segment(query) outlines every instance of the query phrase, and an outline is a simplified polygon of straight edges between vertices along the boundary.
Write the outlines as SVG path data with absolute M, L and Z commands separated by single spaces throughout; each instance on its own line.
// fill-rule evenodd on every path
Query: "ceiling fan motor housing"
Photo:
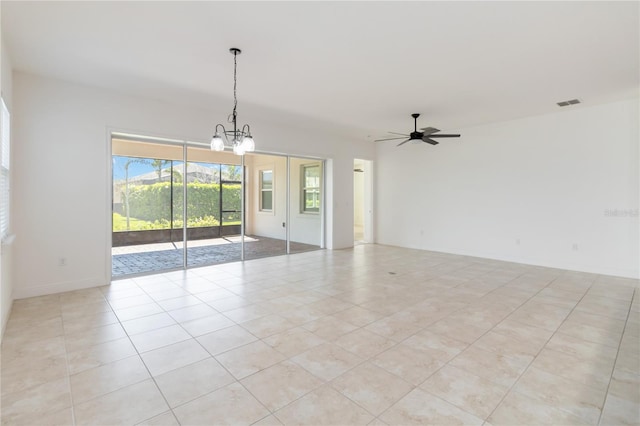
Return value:
M 410 140 L 421 140 L 424 134 L 425 133 L 419 132 L 417 130 L 417 118 L 421 115 L 418 113 L 414 113 L 410 115 L 414 118 L 414 131 L 410 133 Z

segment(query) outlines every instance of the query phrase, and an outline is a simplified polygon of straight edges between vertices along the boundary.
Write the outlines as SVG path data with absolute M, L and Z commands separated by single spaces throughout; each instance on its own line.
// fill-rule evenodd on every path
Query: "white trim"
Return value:
M 548 268 L 597 274 L 623 277 L 636 279 L 640 278 L 640 271 L 637 269 L 601 267 L 595 267 L 591 264 L 573 263 L 568 264 L 564 262 L 557 263 L 550 259 L 544 259 L 532 257 L 524 257 L 516 255 L 502 255 L 469 250 L 462 250 L 430 246 L 401 246 L 394 244 L 379 244 L 395 247 L 414 249 L 465 256 L 501 261 Z
M 106 145 L 107 177 L 108 187 L 106 191 L 106 234 L 106 240 L 107 242 L 105 250 L 106 259 L 105 278 L 105 282 L 110 283 L 113 278 L 112 273 L 112 257 L 113 235 L 113 168 L 112 141 L 114 132 L 108 126 L 106 129 Z
M 291 236 L 291 174 L 291 157 L 287 155 L 285 169 L 286 167 L 286 177 L 285 210 L 285 233 L 286 251 L 287 255 L 291 253 L 291 246 L 290 242 Z
M 188 262 L 187 256 L 188 250 L 188 217 L 187 213 L 188 205 L 188 201 L 187 197 L 188 193 L 188 148 L 185 143 L 182 147 L 183 154 L 182 159 L 182 176 L 183 210 L 182 214 L 183 224 L 182 230 L 183 236 L 182 261 L 182 268 L 186 269 Z M 173 191 L 174 180 L 173 173 L 173 163 L 171 163 L 170 182 L 171 191 Z M 222 172 L 221 167 L 219 167 L 220 173 L 220 193 L 219 195 L 221 201 L 222 199 L 222 193 L 221 189 L 222 177 Z M 222 225 L 222 213 L 220 210 L 220 225 Z M 170 206 L 172 213 L 173 211 L 173 206 Z M 169 232 L 172 233 L 173 229 L 170 229 Z M 173 218 L 171 218 L 172 223 L 173 225 Z
M 96 278 L 74 281 L 70 281 L 26 287 L 24 286 L 17 286 L 14 290 L 14 300 L 17 299 L 40 296 L 65 292 L 108 285 L 110 281 L 106 281 L 101 277 L 94 277 Z
M 172 145 L 178 145 L 182 146 L 187 142 L 183 140 L 174 139 L 170 139 L 161 137 L 145 136 L 126 133 L 112 132 L 110 137 L 117 139 L 125 140 L 133 142 L 139 142 L 158 143 Z
M 326 168 L 327 160 L 325 159 L 321 161 L 322 168 L 321 169 L 321 175 L 322 177 L 320 181 L 321 187 L 321 192 L 322 200 L 321 198 L 320 221 L 320 246 L 322 249 L 326 249 L 326 239 L 327 241 L 326 232 L 326 223 L 327 211 L 326 207 L 327 203 L 322 201 L 326 201 L 326 192 L 325 194 L 326 187 Z
M 276 204 L 275 200 L 276 190 L 276 175 L 275 164 L 274 163 L 270 164 L 263 164 L 255 167 L 258 177 L 256 181 L 258 185 L 257 194 L 258 197 L 257 202 L 257 213 L 263 215 L 275 216 L 276 212 Z M 270 171 L 272 175 L 272 186 L 271 190 L 272 196 L 272 204 L 271 209 L 262 209 L 262 173 L 265 171 Z
M 0 237 L 6 239 L 11 232 L 12 226 L 12 216 L 11 211 L 13 207 L 12 199 L 14 198 L 12 194 L 13 190 L 12 167 L 11 150 L 12 152 L 12 137 L 11 114 L 4 100 L 4 98 L 0 97 L 0 171 L 0 191 Z
M 4 246 L 8 246 L 12 245 L 16 238 L 16 235 L 14 234 L 8 234 L 8 235 L 4 237 L 1 241 L 1 244 L 4 248 Z
M 241 209 L 240 213 L 241 227 L 240 237 L 241 261 L 245 262 L 245 244 L 246 222 L 246 209 L 247 205 L 246 184 L 246 170 L 245 155 L 241 155 L 241 190 L 240 192 L 241 196 Z M 223 201 L 222 194 L 222 176 L 220 176 L 220 200 Z M 187 220 L 186 207 L 185 209 L 185 220 L 183 221 L 185 225 L 185 236 L 186 234 L 187 226 L 186 228 Z M 187 202 L 186 193 L 185 195 L 183 204 L 186 206 Z M 185 256 L 185 268 L 188 264 Z M 222 225 L 222 210 L 221 213 L 221 220 L 220 224 Z M 222 175 L 222 170 L 219 174 Z M 185 243 L 185 247 L 187 247 Z
M 323 170 L 322 166 L 322 162 L 315 162 L 300 164 L 300 180 L 299 184 L 300 192 L 299 199 L 300 197 L 300 204 L 298 207 L 298 214 L 302 216 L 308 215 L 315 216 L 320 215 L 321 207 L 323 203 L 322 200 L 322 174 Z M 318 200 L 319 204 L 317 211 L 313 210 L 306 211 L 306 199 L 305 195 L 306 183 L 306 168 L 318 167 L 319 176 L 318 177 L 318 187 L 308 187 L 311 188 L 318 188 Z
M 364 180 L 365 191 L 363 200 L 365 209 L 364 216 L 364 239 L 366 243 L 371 244 L 375 242 L 374 222 L 375 192 L 374 182 L 375 176 L 374 171 L 373 160 L 363 160 L 365 173 Z
M 9 317 L 10 318 L 15 298 L 13 295 L 13 291 L 12 290 L 10 297 L 11 302 L 9 304 L 9 308 L 8 306 L 7 312 L 2 312 L 2 318 L 0 319 L 2 326 L 2 328 L 0 332 L 0 343 L 1 345 L 8 322 Z

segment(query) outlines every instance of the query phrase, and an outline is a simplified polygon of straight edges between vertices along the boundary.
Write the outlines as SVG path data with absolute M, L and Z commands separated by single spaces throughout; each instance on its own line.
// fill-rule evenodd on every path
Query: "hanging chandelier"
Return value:
M 233 111 L 228 118 L 228 122 L 233 124 L 233 130 L 226 130 L 222 124 L 217 124 L 215 128 L 215 133 L 211 141 L 211 150 L 216 151 L 223 151 L 228 144 L 236 155 L 243 155 L 247 152 L 251 152 L 255 150 L 255 144 L 250 132 L 250 128 L 248 124 L 243 125 L 239 130 L 237 126 L 237 97 L 236 93 L 237 79 L 237 57 L 242 51 L 237 48 L 231 48 L 230 52 L 234 57 L 234 85 L 233 89 L 234 101 Z

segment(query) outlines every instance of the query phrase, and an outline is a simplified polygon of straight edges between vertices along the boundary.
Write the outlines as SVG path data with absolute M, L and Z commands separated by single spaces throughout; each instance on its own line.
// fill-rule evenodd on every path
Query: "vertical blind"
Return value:
M 0 135 L 1 139 L 0 162 L 0 237 L 5 238 L 9 231 L 10 219 L 9 215 L 10 209 L 10 117 L 9 112 L 3 99 L 0 99 L 1 103 L 2 111 L 0 118 Z

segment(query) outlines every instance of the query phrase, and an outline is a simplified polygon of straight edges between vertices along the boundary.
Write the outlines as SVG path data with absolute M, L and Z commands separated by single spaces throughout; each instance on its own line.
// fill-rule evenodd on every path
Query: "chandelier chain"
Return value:
M 236 113 L 237 107 L 237 52 L 234 52 L 234 102 L 233 115 L 233 119 L 235 122 L 237 115 L 237 111 Z

